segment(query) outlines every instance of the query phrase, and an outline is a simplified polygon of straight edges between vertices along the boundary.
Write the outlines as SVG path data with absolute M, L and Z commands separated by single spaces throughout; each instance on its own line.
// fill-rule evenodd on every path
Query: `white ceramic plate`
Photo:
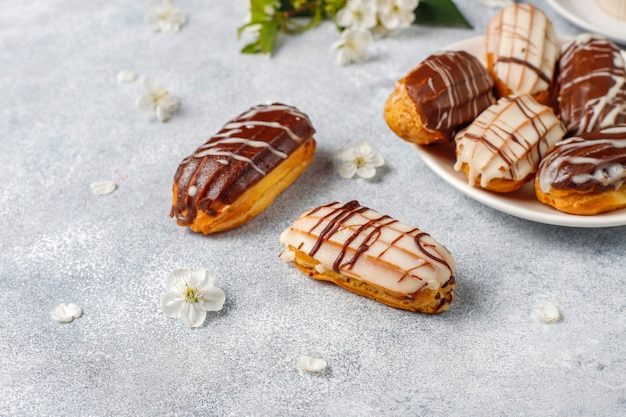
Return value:
M 424 146 L 415 146 L 420 157 L 431 170 L 455 188 L 470 197 L 488 206 L 505 213 L 532 221 L 549 224 L 574 227 L 609 227 L 626 225 L 626 209 L 616 211 L 593 216 L 582 216 L 566 214 L 540 202 L 536 199 L 532 182 L 526 184 L 517 192 L 502 194 L 489 192 L 469 185 L 467 179 L 463 173 L 455 171 L 453 167 L 455 162 L 454 143 L 444 145 Z M 475 37 L 450 45 L 445 49 L 454 50 L 464 50 L 473 54 L 483 60 L 484 52 L 483 37 Z
M 588 31 L 601 34 L 609 38 L 618 43 L 626 45 L 626 22 L 612 17 L 601 10 L 594 0 L 548 0 L 548 4 L 559 14 L 574 24 Z

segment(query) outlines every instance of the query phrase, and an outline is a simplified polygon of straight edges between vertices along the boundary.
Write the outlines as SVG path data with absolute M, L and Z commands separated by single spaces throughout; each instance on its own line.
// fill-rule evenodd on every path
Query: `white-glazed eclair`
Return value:
M 562 139 L 565 133 L 565 128 L 550 107 L 540 104 L 529 95 L 513 97 L 504 97 L 486 110 L 466 129 L 456 136 L 456 157 L 455 170 L 464 172 L 470 185 L 498 192 L 511 192 L 518 189 L 533 176 L 542 157 L 554 144 Z
M 453 298 L 455 262 L 448 250 L 426 233 L 417 228 L 406 225 L 388 216 L 362 206 L 356 200 L 343 204 L 337 202 L 315 208 L 306 212 L 281 234 L 280 241 L 285 248 L 280 257 L 285 261 L 293 263 L 303 272 L 312 278 L 332 282 L 348 290 L 396 308 L 427 313 L 437 313 L 447 310 Z
M 551 22 L 542 11 L 529 4 L 523 3 L 515 3 L 504 8 L 495 16 L 489 22 L 486 33 L 486 52 L 487 68 L 495 80 L 497 93 L 500 97 L 512 94 L 530 94 L 540 102 L 547 105 L 551 100 L 551 89 L 553 85 L 556 64 L 559 57 L 559 42 L 554 28 Z

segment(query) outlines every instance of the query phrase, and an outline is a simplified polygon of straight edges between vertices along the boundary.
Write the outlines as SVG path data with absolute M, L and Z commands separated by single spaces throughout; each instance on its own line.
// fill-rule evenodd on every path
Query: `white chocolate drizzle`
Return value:
M 298 119 L 305 116 L 296 109 L 292 107 L 280 104 L 273 104 L 269 105 L 262 105 L 254 107 L 240 116 L 235 120 L 228 123 L 223 127 L 221 131 L 213 136 L 212 140 L 199 147 L 193 155 L 182 162 L 184 163 L 193 158 L 201 158 L 209 156 L 227 157 L 215 160 L 219 163 L 225 166 L 229 165 L 229 158 L 247 163 L 256 171 L 263 175 L 267 174 L 264 170 L 247 157 L 234 152 L 224 150 L 223 145 L 236 144 L 258 148 L 266 148 L 273 154 L 283 159 L 288 158 L 287 154 L 274 148 L 267 142 L 234 136 L 243 132 L 243 128 L 248 129 L 252 129 L 258 126 L 284 130 L 292 140 L 299 143 L 305 140 L 294 133 L 292 130 L 278 122 L 257 120 L 246 120 L 262 113 L 274 111 L 285 111 Z
M 597 130 L 615 125 L 626 120 L 626 65 L 620 49 L 611 43 L 608 39 L 596 34 L 585 33 L 577 36 L 571 43 L 564 46 L 560 60 L 561 74 L 559 75 L 562 113 L 569 132 L 576 135 Z M 598 86 L 606 85 L 606 80 L 610 80 L 609 85 L 605 91 Z M 573 73 L 581 68 L 588 69 L 580 74 Z
M 538 176 L 539 186 L 542 193 L 548 194 L 558 180 L 567 184 L 568 174 L 562 171 L 565 168 L 576 173 L 570 177 L 572 185 L 577 186 L 592 182 L 604 187 L 621 188 L 626 182 L 626 152 L 619 151 L 626 148 L 626 124 L 593 133 L 594 139 L 589 138 L 584 135 L 567 139 L 556 144 L 555 148 L 547 155 L 540 165 Z M 603 160 L 602 155 L 608 156 L 610 160 Z M 582 189 L 594 189 L 590 185 Z M 623 155 L 620 159 L 617 150 Z
M 447 95 L 449 104 L 437 118 L 437 122 L 435 129 L 449 128 L 463 123 L 463 111 L 458 109 L 469 96 L 472 114 L 478 115 L 482 109 L 478 107 L 479 99 L 483 93 L 476 80 L 483 75 L 478 73 L 472 65 L 461 65 L 454 67 L 449 67 L 442 65 L 440 61 L 436 59 L 426 59 L 423 64 L 428 66 L 434 71 L 440 75 L 445 87 L 444 91 Z M 433 84 L 431 77 L 428 82 L 430 87 L 434 94 L 438 93 Z M 463 83 L 458 83 L 458 76 L 455 76 L 455 72 L 460 72 L 462 79 L 466 81 Z M 451 114 L 446 110 L 451 109 L 457 110 Z M 453 54 L 456 52 L 444 52 L 449 54 Z
M 468 181 L 473 186 L 480 176 L 480 187 L 486 187 L 488 183 L 494 179 L 503 179 L 519 181 L 535 172 L 541 158 L 552 146 L 563 138 L 566 130 L 549 107 L 540 104 L 529 95 L 514 97 L 504 97 L 486 110 L 466 129 L 456 136 L 457 158 L 454 169 L 460 171 L 465 163 L 468 168 Z

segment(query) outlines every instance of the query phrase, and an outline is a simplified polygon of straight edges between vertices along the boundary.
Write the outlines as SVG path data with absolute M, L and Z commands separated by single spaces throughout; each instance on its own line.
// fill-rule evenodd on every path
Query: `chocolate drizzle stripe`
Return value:
M 323 229 L 319 234 L 313 246 L 308 253 L 313 258 L 325 242 L 329 242 L 332 236 L 344 226 L 349 219 L 356 215 L 370 211 L 378 215 L 374 218 L 365 217 L 364 222 L 359 224 L 342 243 L 336 242 L 341 248 L 333 261 L 332 269 L 338 273 L 343 270 L 351 270 L 361 256 L 369 250 L 374 243 L 380 242 L 380 237 L 383 229 L 391 227 L 397 220 L 385 215 L 381 215 L 365 207 L 361 207 L 357 201 L 352 201 L 344 205 L 336 207 L 339 203 L 319 207 L 306 214 L 307 217 L 323 208 L 331 210 L 320 217 L 313 227 L 308 228 L 307 234 L 313 235 L 313 231 L 326 222 Z M 416 257 L 414 253 L 398 246 L 396 249 L 420 260 L 419 265 L 412 267 L 410 271 L 406 271 L 404 275 L 409 275 L 417 279 L 423 280 L 410 272 L 429 264 L 435 270 L 435 266 L 429 260 L 444 265 L 452 274 L 452 267 L 446 260 L 432 254 L 427 248 L 436 248 L 434 244 L 426 243 L 423 239 L 431 236 L 414 227 L 409 232 L 393 229 L 398 235 L 390 243 L 382 242 L 388 246 L 374 258 L 381 259 L 386 252 L 404 237 L 409 236 L 416 245 L 418 249 L 425 257 Z M 359 237 L 364 237 L 358 248 L 352 249 L 354 253 L 350 259 L 344 261 L 351 244 Z
M 343 206 L 335 209 L 319 221 L 328 220 L 328 224 L 326 226 L 320 233 L 318 239 L 309 253 L 310 256 L 314 256 L 325 240 L 334 234 L 345 221 L 356 214 L 368 209 L 361 207 L 357 201 L 352 201 L 347 203 Z M 312 232 L 315 228 L 315 227 L 309 231 Z
M 498 57 L 497 62 L 500 63 L 512 63 L 517 64 L 529 69 L 534 72 L 537 76 L 547 83 L 551 82 L 550 78 L 537 67 L 524 60 L 512 57 Z
M 391 223 L 395 222 L 395 220 L 386 215 L 382 215 L 378 218 L 372 219 L 358 228 L 345 243 L 340 254 L 336 259 L 333 266 L 333 270 L 338 273 L 341 268 L 349 269 L 348 270 L 352 268 L 362 253 L 366 252 L 378 239 L 381 233 L 381 229 Z M 359 236 L 368 229 L 372 228 L 372 229 L 355 252 L 352 258 L 342 264 L 343 259 L 350 244 Z M 382 223 L 386 220 L 390 220 L 388 223 Z
M 420 251 L 429 258 L 435 261 L 444 265 L 452 272 L 452 269 L 448 263 L 448 262 L 443 259 L 433 255 L 429 251 L 428 252 L 424 246 L 428 246 L 432 247 L 432 245 L 426 244 L 421 241 L 425 237 L 430 237 L 429 233 L 422 232 L 415 236 L 415 241 Z

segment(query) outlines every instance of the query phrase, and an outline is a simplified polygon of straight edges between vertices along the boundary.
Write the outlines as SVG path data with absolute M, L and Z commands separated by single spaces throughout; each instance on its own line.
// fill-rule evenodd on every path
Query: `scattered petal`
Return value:
M 81 316 L 82 315 L 82 311 L 81 307 L 74 303 L 61 303 L 50 313 L 52 318 L 57 322 L 68 323 Z
M 313 373 L 322 371 L 327 368 L 327 363 L 325 360 L 311 356 L 303 355 L 298 358 L 298 366 L 306 372 L 311 372 Z
M 207 311 L 218 311 L 222 309 L 225 302 L 225 295 L 223 290 L 214 285 L 215 278 L 205 269 L 192 270 L 188 268 L 179 268 L 170 273 L 166 278 L 166 286 L 168 290 L 161 298 L 161 306 L 165 315 L 174 318 L 180 318 L 191 327 L 200 327 L 206 319 Z
M 547 323 L 551 323 L 559 320 L 560 316 L 559 310 L 557 309 L 555 305 L 550 302 L 546 301 L 542 301 L 537 304 L 533 307 L 532 312 L 535 318 L 540 321 Z
M 91 183 L 90 185 L 92 192 L 96 195 L 104 195 L 112 193 L 117 187 L 117 185 L 114 181 L 106 180 L 104 181 L 99 181 Z
M 127 69 L 118 73 L 117 77 L 117 81 L 120 83 L 131 83 L 137 80 L 138 77 L 137 73 L 132 70 L 128 69 Z
M 362 178 L 369 179 L 374 177 L 376 173 L 376 168 L 384 165 L 384 158 L 372 147 L 365 141 L 357 143 L 354 147 L 345 147 L 339 148 L 335 154 L 335 159 L 339 162 L 338 173 L 344 178 L 352 178 L 355 174 Z

